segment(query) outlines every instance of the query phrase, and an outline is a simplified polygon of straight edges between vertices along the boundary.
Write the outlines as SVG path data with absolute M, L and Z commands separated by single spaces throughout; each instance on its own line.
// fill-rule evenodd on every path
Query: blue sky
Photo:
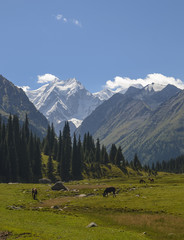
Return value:
M 140 79 L 148 79 L 151 73 L 152 79 L 155 75 L 158 81 L 162 82 L 164 76 L 169 77 L 174 81 L 184 81 L 184 0 L 0 0 L 0 73 L 5 77 L 16 85 L 21 86 L 30 86 L 31 89 L 36 89 L 42 85 L 38 82 L 38 76 L 47 76 L 44 74 L 51 74 L 63 80 L 74 77 L 82 83 L 89 91 L 93 92 L 100 91 L 104 85 L 112 85 L 123 79 L 135 80 Z

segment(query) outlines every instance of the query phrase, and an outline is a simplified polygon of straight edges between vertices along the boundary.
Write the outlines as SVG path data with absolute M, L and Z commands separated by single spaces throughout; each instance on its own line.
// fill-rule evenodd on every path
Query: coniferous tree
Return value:
M 30 132 L 28 127 L 29 125 L 28 119 L 26 114 L 26 118 L 21 128 L 20 129 L 19 121 L 17 116 L 12 116 L 10 115 L 6 125 L 0 123 L 0 181 L 7 182 L 11 181 L 15 182 L 16 181 L 29 182 L 35 180 L 35 176 L 41 176 L 41 162 L 40 145 L 36 145 L 35 141 L 33 139 L 32 133 Z M 38 171 L 40 173 L 37 175 Z M 36 149 L 37 146 L 37 151 Z M 35 154 L 38 153 L 40 154 Z
M 61 130 L 59 133 L 58 147 L 56 148 L 58 149 L 57 152 L 57 157 L 58 167 L 57 171 L 60 177 L 62 173 L 61 171 L 62 157 L 62 139 Z
M 109 158 L 109 159 L 112 164 L 115 164 L 115 158 L 117 153 L 117 149 L 115 144 L 112 144 L 110 151 Z
M 13 175 L 12 177 L 13 173 L 13 167 L 12 169 L 13 159 L 14 154 L 13 151 L 13 135 L 12 120 L 12 116 L 10 115 L 8 119 L 7 125 L 6 128 L 6 139 L 7 149 L 7 153 L 6 160 L 9 166 L 8 173 L 7 178 L 8 176 L 8 181 L 12 181 Z
M 53 182 L 55 180 L 53 172 L 54 170 L 53 163 L 51 155 L 50 154 L 48 158 L 47 169 L 47 175 L 49 179 Z
M 62 149 L 61 166 L 61 179 L 64 181 L 68 181 L 70 179 L 70 175 L 71 159 L 71 148 L 72 150 L 71 141 L 70 130 L 69 123 L 67 122 L 65 122 L 65 125 L 63 129 L 63 145 Z
M 137 154 L 135 154 L 134 157 L 133 164 L 133 168 L 137 171 L 142 169 L 142 166 L 138 158 Z
M 77 170 L 78 166 L 78 155 L 77 142 L 75 132 L 74 135 L 73 140 L 72 155 L 72 167 L 71 165 L 72 171 L 71 170 L 72 177 L 73 179 L 77 179 L 77 174 L 78 168 Z
M 27 144 L 29 140 L 29 122 L 27 114 L 26 113 L 25 121 L 23 125 L 24 137 L 26 141 Z
M 91 155 L 90 151 L 91 153 L 92 151 L 95 155 L 95 145 L 94 141 L 92 137 L 89 133 L 88 131 L 88 133 L 84 135 L 83 145 L 83 149 L 84 161 L 89 161 L 89 155 Z M 96 160 L 93 157 L 92 161 Z
M 102 144 L 101 155 L 101 161 L 103 164 L 107 164 L 109 161 L 109 159 L 107 151 L 105 146 L 103 145 Z
M 16 178 L 14 179 L 15 181 L 19 180 L 19 164 L 20 166 L 19 157 L 21 149 L 20 140 L 20 129 L 19 120 L 17 116 L 15 114 L 13 117 L 13 140 L 15 156 L 14 157 L 15 165 L 14 163 L 16 170 L 15 169 L 16 173 Z
M 125 167 L 125 161 L 124 156 L 123 156 L 121 147 L 119 145 L 115 158 L 115 165 L 119 167 Z
M 41 156 L 40 143 L 40 139 L 36 138 L 36 135 L 34 138 L 34 156 L 35 160 L 33 165 L 33 169 L 34 181 L 38 182 L 37 181 L 42 177 L 42 169 L 41 171 L 42 167 Z
M 80 136 L 79 137 L 78 144 L 77 142 L 75 132 L 74 135 L 73 143 L 72 160 L 72 175 L 73 179 L 77 180 L 81 179 L 82 175 L 81 170 L 82 172 L 82 147 L 81 143 Z
M 25 182 L 29 182 L 30 180 L 30 168 L 31 168 L 28 156 L 27 136 L 26 138 L 27 133 L 25 131 L 24 125 L 22 129 L 21 140 L 21 144 L 20 142 L 22 149 L 20 155 L 20 170 L 19 168 L 20 173 L 20 177 L 21 181 Z
M 78 153 L 77 152 L 78 157 L 77 161 L 78 160 L 77 166 L 78 165 L 77 171 L 78 169 L 77 174 L 77 179 L 82 179 L 82 170 L 83 156 L 83 152 L 81 140 L 80 135 L 78 139 L 77 149 Z
M 51 153 L 50 141 L 51 137 L 51 130 L 50 125 L 48 125 L 47 132 L 47 134 L 44 140 L 44 145 L 43 150 L 45 155 L 50 155 Z
M 96 142 L 95 156 L 95 162 L 100 163 L 101 162 L 100 149 L 100 144 L 99 137 Z

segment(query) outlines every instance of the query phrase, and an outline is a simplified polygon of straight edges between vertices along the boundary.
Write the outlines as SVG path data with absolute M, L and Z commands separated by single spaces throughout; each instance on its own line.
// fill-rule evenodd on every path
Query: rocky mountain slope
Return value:
M 105 144 L 109 149 L 112 143 L 114 143 L 121 146 L 124 154 L 127 160 L 132 160 L 136 152 L 143 163 L 149 163 L 164 160 L 168 160 L 173 157 L 175 157 L 183 153 L 184 135 L 184 129 L 182 125 L 184 118 L 184 92 L 170 85 L 169 85 L 156 92 L 153 85 L 142 89 L 130 88 L 124 95 L 118 94 L 115 95 L 100 105 L 91 115 L 86 118 L 77 130 L 77 134 L 83 135 L 84 133 L 89 131 L 95 138 L 99 138 L 102 144 Z
M 42 136 L 47 133 L 46 132 L 48 126 L 48 122 L 44 115 L 39 112 L 35 107 L 32 102 L 30 102 L 28 98 L 22 89 L 17 87 L 16 86 L 1 75 L 0 76 L 0 113 L 1 117 L 5 120 L 9 117 L 9 114 L 16 115 L 20 118 L 18 119 L 23 122 L 27 113 L 30 125 L 30 126 L 34 133 L 35 133 L 40 136 Z

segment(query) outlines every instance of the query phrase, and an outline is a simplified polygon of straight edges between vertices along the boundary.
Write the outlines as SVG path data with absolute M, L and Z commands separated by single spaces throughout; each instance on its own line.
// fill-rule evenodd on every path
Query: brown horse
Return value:
M 38 192 L 36 188 L 32 188 L 32 196 L 34 200 L 35 200 Z
M 151 182 L 154 182 L 154 179 L 153 178 L 149 178 L 147 179 Z
M 113 197 L 117 196 L 116 195 L 115 193 L 116 189 L 113 187 L 109 187 L 105 189 L 103 194 L 103 198 L 104 197 L 109 195 L 107 194 L 112 192 L 113 193 Z

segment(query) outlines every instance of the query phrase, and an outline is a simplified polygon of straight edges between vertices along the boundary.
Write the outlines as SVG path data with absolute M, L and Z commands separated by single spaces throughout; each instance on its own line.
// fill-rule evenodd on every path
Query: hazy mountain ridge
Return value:
M 9 115 L 9 114 L 16 115 L 20 118 L 18 119 L 23 122 L 25 119 L 26 114 L 28 115 L 30 126 L 34 132 L 38 134 L 39 136 L 43 136 L 46 132 L 46 130 L 48 126 L 48 122 L 44 115 L 39 112 L 28 98 L 22 89 L 17 87 L 11 82 L 9 81 L 1 75 L 0 76 L 0 113 L 3 119 L 7 119 Z

